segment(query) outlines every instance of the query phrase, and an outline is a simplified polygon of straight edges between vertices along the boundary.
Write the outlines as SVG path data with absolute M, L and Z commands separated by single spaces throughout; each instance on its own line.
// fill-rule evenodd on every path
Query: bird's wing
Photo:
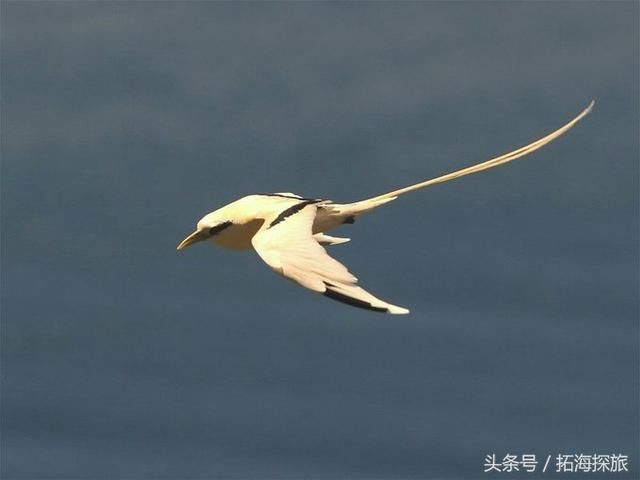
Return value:
M 409 313 L 407 309 L 384 302 L 357 286 L 357 278 L 349 272 L 345 266 L 331 257 L 312 235 L 312 225 L 318 208 L 314 204 L 308 203 L 283 219 L 282 212 L 276 212 L 272 218 L 265 219 L 264 227 L 252 238 L 252 243 L 259 256 L 276 272 L 306 288 L 321 293 L 330 298 L 354 306 L 371 310 L 396 314 Z

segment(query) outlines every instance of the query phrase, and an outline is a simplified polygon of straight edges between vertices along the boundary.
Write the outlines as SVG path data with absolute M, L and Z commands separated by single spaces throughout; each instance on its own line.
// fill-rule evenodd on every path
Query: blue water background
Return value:
M 1 473 L 4 479 L 118 479 L 561 478 L 551 473 L 535 477 L 482 474 L 485 454 L 623 453 L 634 471 L 611 478 L 637 478 L 639 457 L 638 201 L 639 3 L 633 2 L 224 3 L 198 2 L 2 2 L 2 332 Z M 248 193 L 286 191 L 343 201 L 357 200 L 487 159 L 544 135 L 577 114 L 594 97 L 595 112 L 564 137 L 530 157 L 501 168 L 403 197 L 340 231 L 353 242 L 330 249 L 373 293 L 412 310 L 411 316 L 384 316 L 343 306 L 277 278 L 253 252 L 230 253 L 201 244 L 178 254 L 174 248 L 203 214 Z

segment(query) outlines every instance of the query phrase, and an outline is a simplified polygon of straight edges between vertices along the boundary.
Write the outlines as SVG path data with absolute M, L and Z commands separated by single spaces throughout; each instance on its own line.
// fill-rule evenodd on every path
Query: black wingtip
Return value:
M 353 298 L 338 292 L 332 289 L 332 285 L 325 282 L 325 290 L 323 294 L 327 297 L 331 299 L 354 307 L 382 313 L 388 313 L 388 309 L 383 307 L 374 307 L 368 302 Z

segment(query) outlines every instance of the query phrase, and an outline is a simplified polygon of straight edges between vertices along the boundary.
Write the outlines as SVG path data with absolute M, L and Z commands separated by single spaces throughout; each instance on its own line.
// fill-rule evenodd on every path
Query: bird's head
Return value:
M 209 241 L 230 249 L 239 250 L 250 248 L 250 242 L 251 238 L 262 224 L 263 219 L 257 219 L 253 212 L 252 204 L 256 202 L 253 196 L 243 198 L 225 206 L 206 215 L 198 221 L 196 230 L 179 243 L 176 250 L 181 250 L 195 243 L 203 241 Z
M 181 250 L 195 243 L 207 240 L 213 240 L 214 237 L 233 225 L 232 221 L 219 215 L 217 210 L 204 216 L 197 224 L 196 230 L 179 243 L 176 250 Z

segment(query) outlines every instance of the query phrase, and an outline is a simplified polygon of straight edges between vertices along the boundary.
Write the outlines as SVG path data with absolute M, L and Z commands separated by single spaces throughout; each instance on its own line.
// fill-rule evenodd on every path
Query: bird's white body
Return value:
M 570 122 L 550 134 L 523 147 L 485 162 L 378 196 L 352 203 L 338 204 L 329 200 L 306 198 L 290 193 L 259 194 L 246 196 L 204 216 L 197 224 L 197 229 L 177 246 L 179 250 L 199 241 L 208 241 L 228 249 L 237 250 L 255 249 L 259 256 L 276 272 L 308 289 L 324 294 L 331 298 L 354 306 L 371 310 L 397 314 L 408 313 L 407 309 L 386 302 L 372 295 L 357 285 L 357 279 L 340 263 L 328 255 L 322 245 L 336 245 L 350 240 L 331 236 L 326 234 L 346 223 L 353 223 L 357 217 L 395 199 L 402 194 L 498 166 L 531 153 L 562 135 L 588 114 L 593 106 L 593 102 Z
M 211 225 L 216 225 L 220 218 L 233 218 L 232 225 L 207 239 L 209 241 L 224 248 L 234 250 L 245 250 L 254 248 L 251 242 L 253 237 L 262 227 L 266 219 L 271 217 L 274 212 L 282 212 L 303 202 L 312 202 L 316 207 L 316 213 L 312 227 L 312 234 L 319 234 L 315 238 L 323 244 L 334 244 L 343 243 L 349 240 L 322 235 L 347 223 L 354 217 L 391 200 L 373 202 L 364 207 L 360 204 L 336 204 L 328 200 L 308 199 L 289 192 L 248 195 L 204 216 L 198 223 L 198 229 L 203 229 Z

